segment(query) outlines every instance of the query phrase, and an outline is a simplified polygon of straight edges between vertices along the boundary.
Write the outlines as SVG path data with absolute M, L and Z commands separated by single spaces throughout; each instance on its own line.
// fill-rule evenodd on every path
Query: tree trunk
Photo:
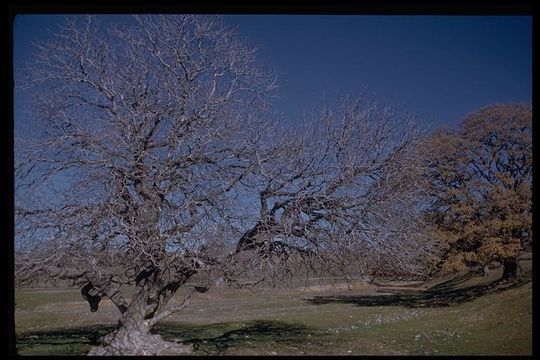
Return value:
M 521 269 L 518 262 L 516 257 L 511 257 L 509 258 L 505 258 L 503 261 L 503 267 L 504 265 L 503 273 L 501 279 L 502 280 L 511 280 L 516 278 L 520 276 L 521 274 Z
M 489 276 L 490 272 L 490 270 L 488 265 L 484 265 L 482 268 L 482 276 L 485 277 Z
M 119 320 L 119 328 L 103 337 L 101 346 L 93 347 L 87 355 L 105 355 L 109 356 L 122 355 L 175 355 L 188 353 L 192 351 L 193 346 L 164 341 L 159 334 L 151 334 L 151 330 L 155 323 L 171 312 L 164 308 L 177 290 L 194 272 L 183 271 L 183 276 L 175 281 L 167 282 L 160 278 L 160 271 L 149 271 L 141 275 L 141 280 L 137 283 L 138 288 L 129 305 Z
M 119 328 L 105 336 L 102 340 L 102 345 L 91 348 L 88 355 L 104 355 L 108 356 L 125 355 L 175 355 L 192 352 L 192 346 L 165 341 L 157 334 L 151 334 L 151 330 L 153 323 L 146 297 L 141 297 L 138 298 L 136 303 L 132 303 L 119 321 Z
M 118 329 L 109 334 L 104 337 L 102 346 L 92 347 L 88 354 L 90 356 L 102 355 L 109 356 L 115 356 L 120 355 L 124 356 L 143 355 L 175 355 L 184 354 L 192 352 L 192 346 L 166 341 L 162 339 L 160 335 L 150 333 L 150 329 L 143 323 L 134 322 L 130 324 L 125 324 Z

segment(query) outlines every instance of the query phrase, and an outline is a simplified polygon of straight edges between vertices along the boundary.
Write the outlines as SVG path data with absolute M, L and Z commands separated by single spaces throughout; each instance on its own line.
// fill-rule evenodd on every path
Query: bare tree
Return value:
M 255 174 L 248 186 L 255 191 L 260 207 L 254 225 L 242 234 L 236 248 L 236 252 L 251 250 L 259 256 L 251 256 L 252 261 L 263 262 L 268 269 L 280 270 L 291 254 L 296 254 L 295 261 L 303 259 L 309 263 L 317 259 L 318 266 L 324 266 L 329 273 L 345 274 L 353 270 L 359 273 L 384 276 L 422 277 L 437 258 L 439 250 L 438 243 L 427 237 L 423 229 L 421 209 L 426 187 L 422 164 L 415 155 L 423 134 L 414 117 L 397 114 L 362 97 L 358 99 L 346 98 L 337 109 L 325 108 L 309 122 L 294 131 L 288 128 L 271 137 L 267 148 L 257 151 L 252 161 Z
M 129 25 L 111 25 L 105 32 L 92 17 L 69 19 L 51 41 L 40 45 L 36 61 L 30 66 L 24 87 L 34 95 L 34 119 L 47 126 L 16 153 L 16 282 L 23 287 L 37 280 L 68 281 L 79 286 L 92 311 L 97 311 L 102 297 L 108 297 L 120 311 L 118 329 L 103 338 L 103 346 L 91 349 L 90 355 L 160 354 L 188 351 L 187 346 L 169 343 L 149 332 L 158 321 L 187 306 L 188 297 L 174 306 L 169 300 L 191 279 L 208 277 L 207 283 L 193 290 L 205 291 L 215 273 L 232 285 L 254 284 L 245 280 L 250 268 L 258 282 L 279 271 L 322 258 L 332 268 L 350 258 L 362 271 L 424 274 L 437 245 L 423 236 L 417 218 L 420 163 L 414 161 L 413 150 L 421 134 L 410 118 L 394 116 L 387 110 L 362 101 L 347 101 L 337 111 L 324 111 L 305 127 L 282 130 L 266 119 L 267 98 L 275 83 L 273 74 L 256 61 L 253 49 L 239 41 L 234 33 L 209 16 L 135 16 Z M 121 285 L 135 285 L 135 291 L 128 302 L 120 291 Z
M 119 329 L 105 340 L 105 347 L 93 353 L 125 354 L 143 352 L 155 353 L 170 345 L 148 334 L 152 326 L 172 311 L 165 307 L 178 288 L 206 264 L 197 251 L 204 243 L 205 234 L 212 224 L 220 226 L 233 219 L 227 218 L 225 212 L 229 205 L 225 195 L 246 169 L 240 155 L 256 144 L 258 137 L 253 134 L 257 127 L 255 115 L 264 110 L 267 93 L 275 86 L 272 74 L 256 62 L 253 50 L 237 39 L 234 33 L 211 18 L 191 16 L 135 16 L 130 25 L 112 26 L 105 32 L 93 17 L 73 18 L 47 43 L 40 45 L 37 60 L 30 66 L 26 85 L 33 91 L 36 106 L 35 119 L 46 123 L 46 131 L 33 146 L 27 145 L 27 156 L 17 166 L 18 181 L 17 232 L 38 243 L 20 245 L 17 258 L 19 282 L 23 283 L 41 275 L 54 279 L 71 279 L 80 284 L 90 284 L 97 294 L 109 297 L 119 309 L 121 316 Z M 128 304 L 118 290 L 123 283 L 136 284 L 136 292 Z M 48 196 L 22 201 L 35 185 Z

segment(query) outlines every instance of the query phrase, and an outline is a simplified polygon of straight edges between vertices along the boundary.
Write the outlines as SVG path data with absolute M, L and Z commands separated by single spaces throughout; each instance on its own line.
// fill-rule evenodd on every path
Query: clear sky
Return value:
M 304 111 L 316 106 L 324 92 L 330 97 L 350 93 L 358 95 L 365 92 L 381 102 L 419 115 L 426 122 L 452 125 L 469 112 L 493 103 L 504 102 L 530 102 L 532 97 L 532 30 L 531 17 L 523 16 L 378 16 L 356 15 L 225 15 L 224 19 L 226 23 L 236 27 L 239 34 L 258 47 L 260 60 L 271 65 L 280 77 L 276 111 L 289 121 L 299 119 Z M 48 15 L 29 15 L 16 17 L 14 28 L 14 62 L 16 75 L 20 66 L 32 56 L 32 41 L 47 39 L 47 29 L 54 29 L 56 23 L 61 22 L 61 17 Z M 15 117 L 21 119 L 21 110 L 24 98 L 15 92 Z

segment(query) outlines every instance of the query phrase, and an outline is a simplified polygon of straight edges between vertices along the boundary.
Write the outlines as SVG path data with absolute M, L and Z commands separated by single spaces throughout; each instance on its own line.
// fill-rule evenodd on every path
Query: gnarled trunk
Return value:
M 129 317 L 122 320 L 119 328 L 104 337 L 102 345 L 93 347 L 87 355 L 104 355 L 108 356 L 125 355 L 176 355 L 184 353 L 190 353 L 192 350 L 192 346 L 166 341 L 162 339 L 160 335 L 150 333 L 151 327 L 144 319 L 133 317 Z
M 196 272 L 185 268 L 181 276 L 173 281 L 166 281 L 162 278 L 162 274 L 155 268 L 150 271 L 144 272 L 137 285 L 137 290 L 125 312 L 121 316 L 117 329 L 103 337 L 101 346 L 93 347 L 87 355 L 174 355 L 192 352 L 192 346 L 166 341 L 157 334 L 151 334 L 151 329 L 157 322 L 176 311 L 186 306 L 185 302 L 167 309 L 165 307 L 181 285 L 182 285 Z

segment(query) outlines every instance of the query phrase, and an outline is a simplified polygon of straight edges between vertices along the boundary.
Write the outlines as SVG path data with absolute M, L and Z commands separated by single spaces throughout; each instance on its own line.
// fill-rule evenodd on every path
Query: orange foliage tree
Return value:
M 428 139 L 428 144 L 430 191 L 435 198 L 428 212 L 428 220 L 434 227 L 436 235 L 446 242 L 447 248 L 442 266 L 443 270 L 461 270 L 470 266 L 483 266 L 486 270 L 489 263 L 496 261 L 504 265 L 503 280 L 519 276 L 517 257 L 522 250 L 532 245 L 532 218 L 531 214 L 532 200 L 532 110 L 530 105 L 520 104 L 501 104 L 487 107 L 471 114 L 462 120 L 456 130 L 439 130 Z

